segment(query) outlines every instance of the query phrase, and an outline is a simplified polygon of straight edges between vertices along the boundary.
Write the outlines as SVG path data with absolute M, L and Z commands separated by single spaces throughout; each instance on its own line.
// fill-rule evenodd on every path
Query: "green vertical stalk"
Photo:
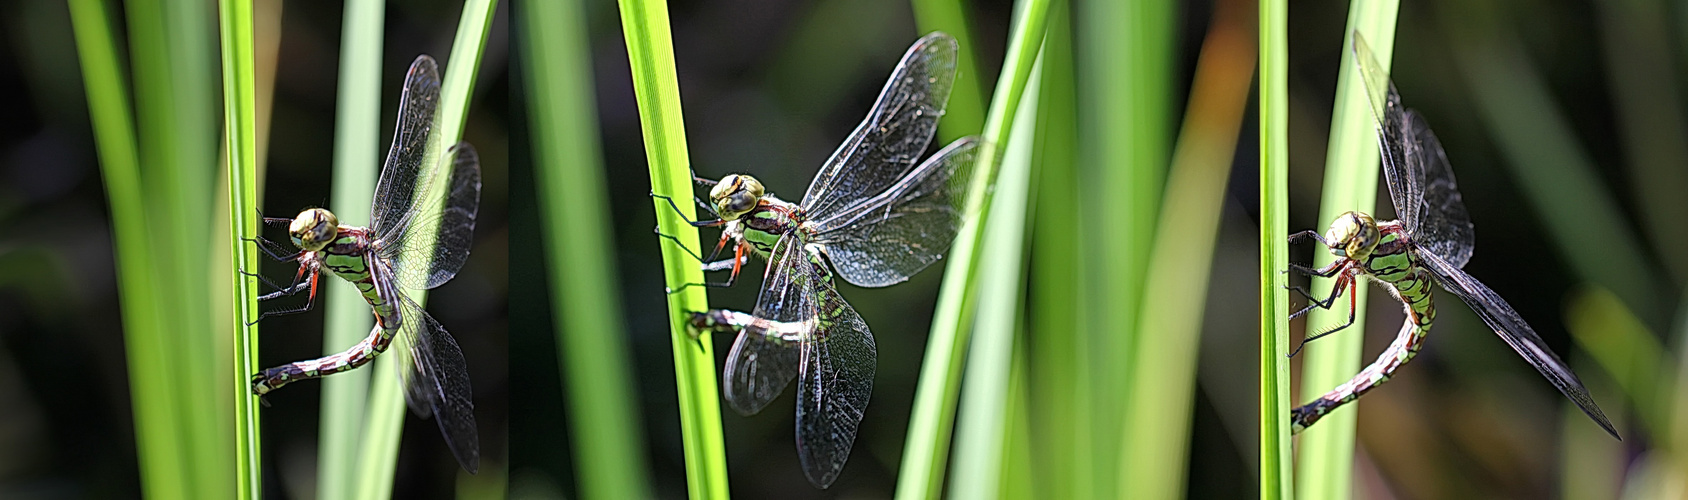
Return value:
M 1077 112 L 1070 5 L 1062 1 L 1051 9 L 1040 84 L 1039 127 L 1036 150 L 1037 173 L 1028 299 L 1028 328 L 1030 332 L 1027 368 L 1029 381 L 1031 449 L 1036 498 L 1075 498 L 1077 486 L 1088 481 L 1088 451 L 1080 451 L 1081 443 L 1089 442 L 1089 412 L 1079 409 L 1089 392 L 1087 336 L 1078 329 L 1080 276 L 1078 208 L 1077 147 Z
M 1354 59 L 1352 33 L 1361 32 L 1386 71 L 1390 67 L 1398 2 L 1394 0 L 1352 2 L 1346 27 L 1328 149 L 1319 221 L 1331 221 L 1345 211 L 1374 212 L 1380 168 L 1374 116 Z M 1358 401 L 1337 409 L 1301 434 L 1298 481 L 1301 498 L 1316 499 L 1347 498 L 1352 494 L 1352 469 Z M 1344 334 L 1333 335 L 1305 347 L 1301 399 L 1310 400 L 1352 377 L 1360 369 L 1366 311 L 1360 306 L 1354 312 L 1354 322 Z M 1340 306 L 1329 309 L 1315 309 L 1305 322 L 1309 331 L 1345 323 L 1349 314 Z M 1310 288 L 1314 296 L 1328 296 L 1335 280 L 1315 277 Z M 1315 251 L 1315 266 L 1326 266 L 1335 258 L 1321 247 Z M 1367 286 L 1353 287 L 1354 304 L 1366 305 Z
M 627 46 L 653 194 L 685 201 L 692 197 L 692 181 L 666 4 L 660 0 L 618 0 L 625 42 Z M 687 287 L 667 298 L 689 493 L 690 498 L 728 498 L 728 488 L 713 351 L 708 333 L 703 333 L 702 348 L 688 336 L 684 322 L 687 312 L 707 310 L 707 298 L 702 287 Z M 702 269 L 686 252 L 698 252 L 698 232 L 685 221 L 697 219 L 693 203 L 678 202 L 679 214 L 662 201 L 652 199 L 660 231 L 676 239 L 661 242 L 666 287 L 672 290 L 703 280 Z
M 1034 170 L 1032 163 L 1034 138 L 1037 134 L 1039 65 L 1035 63 L 1017 114 L 1015 126 L 1004 148 L 1001 172 L 995 187 L 996 195 L 992 201 L 995 216 L 988 220 L 980 254 L 981 265 L 992 271 L 978 278 L 979 312 L 976 321 L 977 331 L 969 350 L 960 413 L 964 418 L 960 423 L 954 478 L 951 482 L 951 499 L 998 498 L 1010 430 L 1008 424 L 1010 377 L 1015 332 L 1019 329 L 1024 295 L 1027 216 Z
M 982 141 L 984 145 L 975 167 L 964 214 L 966 219 L 951 249 L 917 389 L 896 492 L 898 499 L 936 498 L 942 489 L 963 362 L 962 349 L 966 346 L 976 305 L 976 282 L 981 246 L 982 231 L 991 207 L 990 198 L 1003 143 L 1009 136 L 1019 102 L 1029 79 L 1036 54 L 1043 41 L 1050 0 L 1023 0 L 1018 2 L 1005 62 L 992 98 Z
M 1159 220 L 1155 232 L 1145 288 L 1155 292 L 1144 296 L 1137 332 L 1152 332 L 1137 340 L 1128 373 L 1121 434 L 1117 490 L 1123 498 L 1174 498 L 1183 496 L 1187 470 L 1189 436 L 1196 390 L 1196 368 L 1202 318 L 1225 189 L 1246 105 L 1256 56 L 1253 42 L 1254 16 L 1241 1 L 1222 1 L 1216 5 L 1210 30 L 1201 47 L 1184 120 L 1174 152 Z
M 585 7 L 580 0 L 525 3 L 519 31 L 532 138 L 534 171 L 543 223 L 559 358 L 567 397 L 579 497 L 591 499 L 651 498 L 638 419 L 639 412 L 627 336 L 621 321 L 612 232 L 606 223 L 611 219 L 599 143 Z
M 253 21 L 251 2 L 242 0 L 222 0 L 220 10 L 225 137 L 228 159 L 230 226 L 232 261 L 234 265 L 235 310 L 236 354 L 230 389 L 234 391 L 235 412 L 239 425 L 235 436 L 236 496 L 243 499 L 261 498 L 262 470 L 259 452 L 257 397 L 251 393 L 247 374 L 257 372 L 257 328 L 254 322 L 257 317 L 257 280 L 238 273 L 242 269 L 257 269 L 258 261 L 254 246 L 245 239 L 258 236 L 256 217 L 255 83 Z
M 370 221 L 371 199 L 381 162 L 381 71 L 384 0 L 354 0 L 346 2 L 343 21 L 335 131 L 333 178 L 330 209 L 344 224 L 367 225 Z M 324 500 L 348 499 L 353 493 L 353 473 L 358 470 L 356 459 L 372 370 L 354 370 L 323 378 L 317 469 L 317 497 Z M 360 341 L 374 325 L 369 304 L 351 287 L 327 287 L 323 290 L 325 306 L 324 354 L 334 354 Z
M 110 16 L 103 0 L 70 0 L 69 7 L 96 146 L 111 213 L 125 342 L 142 490 L 150 498 L 179 498 L 188 495 L 188 474 L 175 414 L 179 410 L 167 400 L 170 381 L 163 370 L 166 360 L 159 295 L 154 290 L 155 280 L 147 229 L 148 223 L 142 193 L 138 148 L 127 91 Z
M 397 343 L 387 355 L 377 358 L 374 369 L 363 437 L 362 454 L 358 459 L 357 492 L 360 499 L 385 499 L 391 496 L 393 474 L 396 466 L 399 439 L 403 426 L 405 409 L 404 392 L 396 370 L 387 364 L 408 362 L 408 353 L 404 343 Z M 444 156 L 445 149 L 459 141 L 467 114 L 481 56 L 496 6 L 496 0 L 466 0 L 450 54 L 446 61 L 430 150 L 435 151 L 427 157 L 436 160 Z M 413 290 L 408 294 L 419 304 L 425 304 L 426 292 Z M 433 188 L 445 189 L 443 183 Z
M 1082 295 L 1086 300 L 1079 330 L 1088 333 L 1091 374 L 1091 430 L 1090 483 L 1080 495 L 1107 495 L 1116 488 L 1121 423 L 1132 366 L 1139 361 L 1134 352 L 1146 269 L 1173 136 L 1173 63 L 1175 12 L 1172 0 L 1102 1 L 1081 2 L 1075 5 L 1081 111 L 1082 186 L 1081 241 L 1086 269 Z
M 978 72 L 969 25 L 962 3 L 958 0 L 910 0 L 920 33 L 943 31 L 955 38 L 961 48 L 956 65 L 957 72 L 943 119 L 939 125 L 938 142 L 943 145 L 964 136 L 978 134 L 983 124 L 984 105 L 981 84 L 982 76 Z
M 1288 222 L 1288 0 L 1262 0 L 1259 13 L 1260 61 L 1259 67 L 1260 221 L 1261 268 L 1260 273 L 1260 382 L 1259 415 L 1260 499 L 1265 500 L 1283 500 L 1292 496 L 1291 459 L 1292 455 L 1287 408 L 1291 407 L 1289 362 L 1286 356 L 1290 337 L 1288 279 L 1281 271 L 1288 268 L 1287 226 Z

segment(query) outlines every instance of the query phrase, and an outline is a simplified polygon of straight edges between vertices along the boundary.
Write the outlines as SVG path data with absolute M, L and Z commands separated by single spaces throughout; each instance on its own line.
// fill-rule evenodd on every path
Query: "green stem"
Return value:
M 1346 27 L 1331 127 L 1319 221 L 1330 221 L 1346 211 L 1374 212 L 1380 168 L 1374 117 L 1354 60 L 1352 35 L 1357 29 L 1367 40 L 1385 71 L 1390 67 L 1398 2 L 1394 0 L 1352 2 Z M 1346 498 L 1351 495 L 1357 402 L 1341 407 L 1321 419 L 1319 424 L 1301 433 L 1298 481 L 1301 499 Z M 1353 311 L 1354 322 L 1345 335 L 1334 335 L 1306 347 L 1303 360 L 1302 400 L 1309 400 L 1348 380 L 1360 369 L 1366 311 L 1361 307 Z M 1340 307 L 1313 310 L 1306 322 L 1309 330 L 1345 323 L 1349 314 Z M 1331 292 L 1334 279 L 1314 278 L 1311 287 L 1313 295 L 1323 297 Z M 1366 305 L 1367 286 L 1354 286 L 1351 291 L 1355 305 Z M 1314 265 L 1325 266 L 1335 258 L 1322 248 L 1315 253 Z
M 165 375 L 167 360 L 161 324 L 159 298 L 153 291 L 154 280 L 146 210 L 142 194 L 138 147 L 127 93 L 110 18 L 103 0 L 70 0 L 69 6 L 93 131 L 112 218 L 123 323 L 142 489 L 151 498 L 180 498 L 189 494 L 187 465 L 176 425 L 178 408 L 168 402 L 170 381 Z
M 666 3 L 659 0 L 618 0 L 623 32 L 628 51 L 653 193 L 681 200 L 692 198 L 692 183 Z M 728 487 L 713 352 L 708 332 L 698 343 L 689 337 L 684 322 L 687 312 L 707 310 L 707 299 L 702 287 L 685 287 L 682 292 L 668 294 L 668 309 L 690 498 L 728 498 Z M 703 282 L 702 270 L 685 252 L 698 250 L 698 232 L 684 221 L 696 219 L 693 203 L 677 203 L 678 213 L 661 200 L 652 200 L 661 233 L 676 237 L 674 241 L 661 240 L 665 282 L 670 290 L 678 289 L 682 284 Z M 686 248 L 675 248 L 675 240 Z
M 1261 327 L 1259 420 L 1260 438 L 1260 499 L 1279 500 L 1290 498 L 1293 490 L 1291 471 L 1292 457 L 1288 417 L 1290 373 L 1287 355 L 1290 336 L 1288 282 L 1281 270 L 1288 268 L 1287 226 L 1288 222 L 1288 0 L 1265 0 L 1260 3 L 1259 23 L 1260 51 L 1259 117 L 1260 205 L 1260 323 Z
M 380 0 L 354 0 L 346 3 L 343 22 L 335 132 L 333 179 L 330 208 L 343 224 L 366 225 L 370 218 L 370 193 L 374 192 L 380 155 L 381 120 L 381 66 L 384 2 Z M 341 500 L 352 496 L 353 474 L 359 469 L 356 461 L 372 370 L 354 370 L 322 379 L 322 410 L 319 422 L 317 497 L 324 500 Z M 327 287 L 323 290 L 325 306 L 324 354 L 334 354 L 360 341 L 374 325 L 369 306 L 362 296 L 349 287 Z
M 965 212 L 967 217 L 950 253 L 919 381 L 896 494 L 899 499 L 935 498 L 940 492 L 947 459 L 963 360 L 962 353 L 970 333 L 966 326 L 973 317 L 976 295 L 975 284 L 983 227 L 989 213 L 991 189 L 995 179 L 1003 141 L 1008 138 L 1014 116 L 1030 75 L 1036 54 L 1042 43 L 1050 0 L 1022 0 L 1018 5 L 1003 71 L 999 77 L 987 117 L 982 150 L 975 167 Z
M 638 400 L 628 338 L 620 319 L 612 230 L 596 120 L 588 32 L 583 1 L 568 0 L 525 4 L 520 31 L 532 137 L 534 169 L 543 224 L 559 357 L 567 397 L 579 497 L 593 499 L 651 498 L 639 422 Z
M 237 292 L 235 307 L 236 353 L 232 388 L 235 392 L 235 414 L 241 425 L 236 434 L 237 497 L 244 499 L 261 498 L 262 470 L 259 452 L 257 397 L 252 394 L 247 376 L 258 371 L 257 352 L 257 281 L 239 273 L 240 269 L 258 269 L 257 251 L 245 238 L 257 237 L 256 205 L 255 132 L 256 120 L 254 47 L 252 5 L 248 0 L 222 0 L 220 9 L 223 79 L 225 138 L 227 142 L 230 214 L 231 248 L 235 265 L 234 287 Z
M 496 6 L 496 0 L 466 0 L 450 54 L 446 60 L 437 115 L 430 148 L 435 152 L 426 157 L 436 159 L 442 156 L 446 148 L 458 142 L 466 119 L 481 56 Z M 363 438 L 363 453 L 358 462 L 358 499 L 384 499 L 391 497 L 393 474 L 396 466 L 399 438 L 403 428 L 405 408 L 404 391 L 394 368 L 390 366 L 375 366 Z M 377 359 L 374 364 L 407 363 L 409 354 L 401 341 L 388 354 Z M 419 304 L 426 304 L 426 294 L 422 291 L 409 291 L 409 296 Z M 435 188 L 445 189 L 443 184 Z

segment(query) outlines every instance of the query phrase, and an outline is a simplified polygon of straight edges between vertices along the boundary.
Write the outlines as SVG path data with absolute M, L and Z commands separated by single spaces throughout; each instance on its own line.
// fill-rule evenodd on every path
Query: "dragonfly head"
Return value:
M 730 174 L 715 185 L 710 194 L 710 200 L 718 216 L 723 220 L 729 221 L 734 220 L 755 208 L 765 193 L 763 185 L 751 176 L 738 174 Z
M 1381 234 L 1374 219 L 1369 215 L 1358 212 L 1350 211 L 1342 214 L 1332 223 L 1325 235 L 1326 242 L 1331 245 L 1330 250 L 1333 255 L 1358 260 L 1364 260 L 1374 251 L 1381 239 Z
M 289 232 L 293 243 L 300 248 L 309 251 L 319 251 L 336 238 L 338 230 L 338 222 L 335 216 L 327 210 L 319 208 L 312 208 L 302 212 L 290 223 Z

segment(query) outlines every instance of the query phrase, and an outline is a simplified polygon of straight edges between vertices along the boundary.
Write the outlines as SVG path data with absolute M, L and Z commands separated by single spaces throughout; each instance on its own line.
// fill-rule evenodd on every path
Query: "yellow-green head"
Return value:
M 300 248 L 309 251 L 319 251 L 336 238 L 338 231 L 338 222 L 336 217 L 326 209 L 316 208 L 310 208 L 300 213 L 290 224 L 289 231 L 293 243 Z
M 734 220 L 755 208 L 764 194 L 764 187 L 761 183 L 749 175 L 731 174 L 722 179 L 711 191 L 710 196 L 711 203 L 719 217 L 723 220 L 729 221 Z
M 1356 260 L 1366 260 L 1375 249 L 1382 238 L 1376 222 L 1371 216 L 1360 212 L 1350 211 L 1342 214 L 1331 224 L 1325 235 L 1325 242 L 1330 245 L 1330 252 L 1337 257 L 1345 257 Z

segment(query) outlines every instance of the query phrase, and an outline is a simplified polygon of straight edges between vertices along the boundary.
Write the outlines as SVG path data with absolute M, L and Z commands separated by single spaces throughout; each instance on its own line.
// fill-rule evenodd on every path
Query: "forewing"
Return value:
M 753 316 L 758 320 L 742 327 L 731 351 L 723 375 L 725 382 L 724 396 L 731 408 L 743 415 L 755 414 L 777 397 L 800 370 L 800 333 L 776 331 L 769 327 L 769 322 L 790 325 L 812 325 L 817 317 L 814 298 L 808 291 L 808 284 L 813 278 L 803 274 L 808 268 L 801 242 L 792 236 L 785 236 L 777 242 L 767 261 L 768 275 L 764 281 Z M 799 326 L 780 330 L 803 329 Z
M 1354 60 L 1359 70 L 1376 126 L 1377 138 L 1384 174 L 1398 219 L 1404 221 L 1410 233 L 1416 233 L 1422 191 L 1420 165 L 1412 161 L 1408 149 L 1415 142 L 1409 137 L 1413 130 L 1407 123 L 1408 115 L 1387 71 L 1382 68 L 1362 35 L 1356 30 L 1353 35 Z
M 1423 118 L 1412 110 L 1407 110 L 1406 117 L 1412 131 L 1413 147 L 1408 149 L 1409 161 L 1420 167 L 1414 169 L 1423 176 L 1418 182 L 1421 197 L 1416 230 L 1411 234 L 1416 243 L 1429 249 L 1457 268 L 1462 268 L 1470 259 L 1474 246 L 1474 229 L 1442 146 Z
M 968 137 L 954 142 L 924 162 L 884 192 L 815 222 L 815 241 L 823 245 L 839 275 L 852 284 L 865 287 L 881 287 L 901 282 L 943 257 L 948 250 L 961 224 L 971 172 L 978 151 L 976 138 Z
M 475 474 L 478 467 L 478 433 L 474 415 L 471 387 L 463 354 L 452 336 L 436 321 L 418 305 L 407 297 L 400 296 L 400 302 L 404 321 L 401 333 L 411 352 L 410 363 L 403 363 L 402 375 L 406 389 L 406 401 L 412 410 L 425 418 L 431 415 L 436 421 L 448 446 L 465 470 Z
M 437 212 L 431 211 L 436 202 L 418 203 L 415 219 L 403 225 L 400 231 L 379 240 L 381 255 L 394 263 L 397 278 L 403 287 L 423 289 L 434 288 L 452 279 L 467 259 L 471 248 L 481 186 L 478 158 L 473 146 L 462 141 L 442 156 L 435 171 L 449 170 L 450 184 L 443 193 L 444 200 L 443 209 Z M 428 238 L 430 227 L 439 229 L 434 238 Z M 441 180 L 446 177 L 429 174 Z
M 1599 408 L 1579 379 L 1511 307 L 1496 293 L 1449 262 L 1434 255 L 1420 253 L 1420 262 L 1434 275 L 1443 288 L 1458 297 L 1483 319 L 1486 324 L 1545 377 L 1563 394 L 1577 405 L 1592 419 L 1614 437 L 1618 436 L 1613 425 Z
M 402 230 L 416 204 L 414 199 L 419 175 L 432 173 L 423 171 L 440 91 L 440 82 L 436 63 L 430 56 L 420 55 L 414 60 L 407 73 L 397 115 L 394 136 L 374 194 L 372 213 L 372 229 L 378 238 L 389 233 Z
M 819 218 L 856 200 L 879 193 L 892 184 L 914 165 L 929 143 L 943 113 L 954 79 L 958 48 L 957 42 L 944 32 L 933 32 L 918 40 L 904 55 L 867 116 L 821 168 L 809 187 L 801 204 L 812 216 Z

